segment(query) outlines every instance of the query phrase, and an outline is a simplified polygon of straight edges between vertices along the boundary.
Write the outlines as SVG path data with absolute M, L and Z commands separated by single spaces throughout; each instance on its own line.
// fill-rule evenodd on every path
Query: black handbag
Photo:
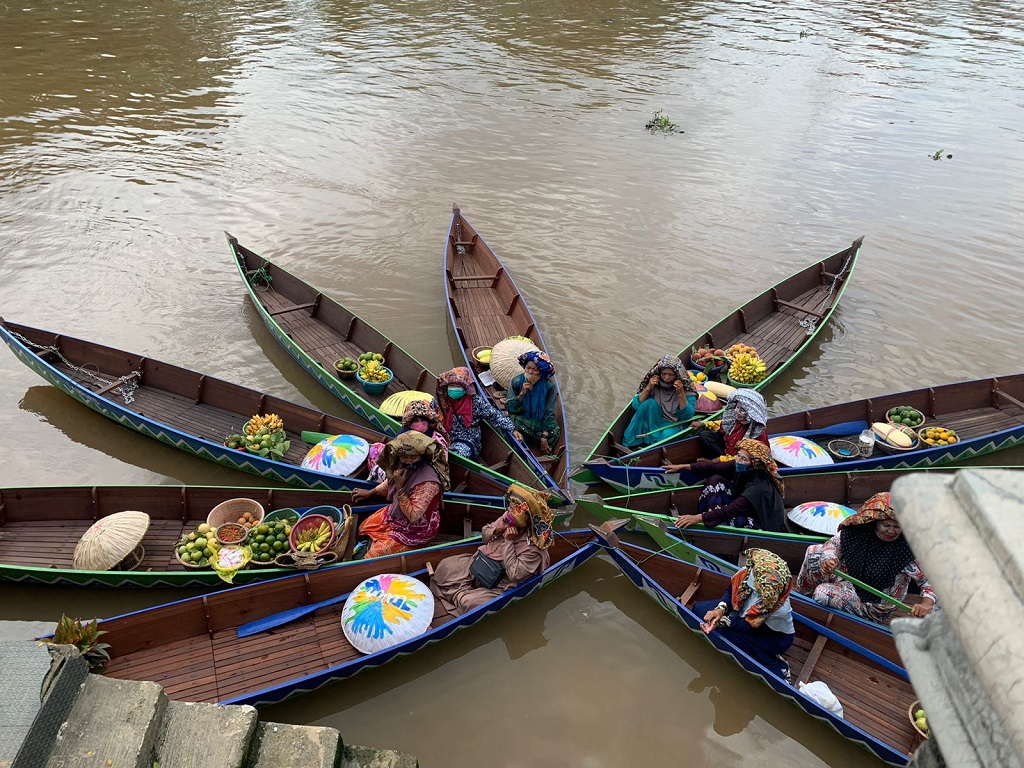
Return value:
M 492 589 L 498 585 L 505 573 L 503 563 L 487 556 L 478 550 L 471 561 L 470 573 L 478 585 L 486 589 Z

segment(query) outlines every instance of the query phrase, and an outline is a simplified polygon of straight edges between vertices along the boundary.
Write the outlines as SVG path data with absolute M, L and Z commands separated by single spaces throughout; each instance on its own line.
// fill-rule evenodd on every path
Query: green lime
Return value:
M 259 545 L 259 549 L 261 553 L 265 553 L 270 551 L 270 544 L 264 542 Z
M 274 542 L 273 547 L 274 551 L 282 551 L 285 547 L 285 543 L 279 540 Z

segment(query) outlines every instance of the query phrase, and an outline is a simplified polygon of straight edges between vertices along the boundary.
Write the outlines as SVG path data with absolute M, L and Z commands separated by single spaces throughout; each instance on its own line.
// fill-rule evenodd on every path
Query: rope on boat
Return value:
M 855 252 L 851 249 L 846 258 L 841 268 L 834 277 L 825 296 L 814 306 L 820 306 L 825 303 L 834 292 L 836 287 L 840 280 L 845 279 L 851 261 Z M 798 324 L 805 329 L 806 335 L 811 336 L 815 333 L 817 323 L 819 319 L 812 316 L 798 321 Z
M 112 382 L 108 381 L 97 375 L 99 367 L 91 363 L 86 363 L 82 366 L 76 366 L 67 359 L 56 345 L 41 345 L 33 342 L 18 333 L 8 329 L 9 333 L 19 341 L 29 347 L 44 353 L 53 353 L 69 368 L 82 376 L 91 380 L 101 386 L 109 386 Z M 141 371 L 134 371 L 116 380 L 121 384 L 112 390 L 121 394 L 127 406 L 135 401 L 134 393 L 139 387 L 138 381 L 141 377 Z M 97 368 L 97 374 L 83 366 L 92 365 Z
M 269 259 L 264 259 L 264 263 L 260 268 L 246 272 L 246 276 L 255 290 L 264 292 L 271 289 L 273 278 L 266 270 L 270 263 Z M 258 280 L 262 281 L 262 286 L 256 282 Z

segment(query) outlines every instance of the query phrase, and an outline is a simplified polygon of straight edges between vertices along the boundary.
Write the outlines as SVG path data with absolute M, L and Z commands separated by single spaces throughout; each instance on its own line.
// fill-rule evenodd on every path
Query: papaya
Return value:
M 886 442 L 893 446 L 900 448 L 910 448 L 913 444 L 913 439 L 894 425 L 881 422 L 876 422 L 871 425 L 872 431 Z
M 734 392 L 735 388 L 729 385 L 714 381 L 709 380 L 702 383 L 707 389 L 719 398 L 723 400 L 728 398 L 728 396 Z

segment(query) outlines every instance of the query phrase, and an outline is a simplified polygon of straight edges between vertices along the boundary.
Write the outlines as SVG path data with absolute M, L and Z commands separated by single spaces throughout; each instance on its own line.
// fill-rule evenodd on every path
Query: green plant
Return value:
M 673 133 L 682 133 L 682 130 L 666 116 L 662 112 L 662 110 L 657 110 L 645 126 L 645 129 L 652 133 L 670 134 Z
M 80 620 L 71 618 L 62 614 L 52 638 L 42 641 L 51 644 L 66 645 L 74 645 L 79 651 L 88 664 L 90 671 L 102 672 L 105 664 L 111 658 L 108 650 L 109 644 L 99 642 L 99 638 L 107 632 L 98 629 L 98 624 L 96 619 L 84 625 Z

